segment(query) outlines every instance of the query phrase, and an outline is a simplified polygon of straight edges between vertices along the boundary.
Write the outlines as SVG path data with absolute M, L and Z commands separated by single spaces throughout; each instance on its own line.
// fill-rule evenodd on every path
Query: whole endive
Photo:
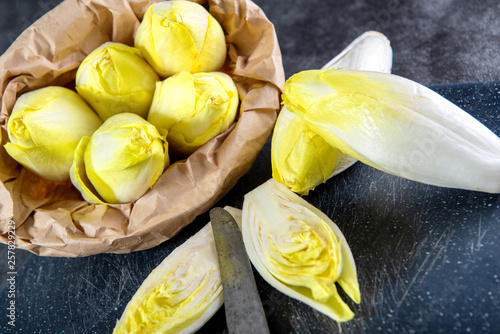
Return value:
M 354 158 L 341 152 L 338 148 L 332 146 L 310 128 L 308 124 L 298 116 L 291 112 L 284 106 L 281 110 L 274 129 L 271 148 L 272 174 L 275 179 L 293 191 L 303 195 L 306 195 L 317 186 L 331 177 L 343 171 L 356 162 Z M 389 41 L 383 34 L 373 31 L 368 31 L 359 36 L 338 55 L 325 65 L 322 69 L 331 68 L 337 68 L 355 70 L 369 70 L 390 73 L 392 66 L 392 49 Z
M 162 174 L 165 167 L 169 165 L 168 146 L 164 136 L 160 135 L 155 127 L 138 115 L 129 113 L 123 113 L 111 117 L 102 124 L 91 137 L 83 137 L 79 143 L 74 155 L 74 159 L 70 171 L 71 180 L 74 186 L 79 190 L 86 201 L 93 204 L 116 204 L 133 202 L 139 198 L 151 188 Z
M 200 72 L 215 71 L 223 65 L 226 57 L 226 44 L 224 32 L 218 21 L 202 6 L 194 2 L 178 0 L 157 3 L 150 6 L 137 30 L 135 37 L 135 46 L 140 49 L 144 57 L 155 70 L 165 78 L 181 71 Z
M 222 284 L 217 254 L 211 224 L 209 223 L 193 236 L 169 254 L 149 275 L 141 285 L 127 305 L 114 329 L 113 334 L 184 333 L 194 333 L 204 325 L 217 311 L 223 304 Z
M 413 81 L 395 75 L 366 71 L 322 70 L 311 70 L 295 74 L 285 83 L 283 99 L 286 107 L 306 121 L 311 129 L 320 135 L 331 145 L 367 164 L 386 172 L 413 180 L 437 186 L 492 192 L 500 192 L 500 138 L 468 113 L 432 90 Z
M 350 320 L 355 315 L 338 294 L 335 282 L 339 284 L 350 298 L 359 303 L 361 298 L 354 259 L 346 240 L 340 230 L 325 214 L 273 179 L 271 179 L 245 195 L 242 216 L 242 234 L 246 250 L 253 265 L 264 279 L 271 285 L 283 293 L 307 304 L 339 322 Z
M 73 160 L 74 152 L 80 139 L 85 136 L 90 136 L 101 125 L 101 121 L 97 115 L 76 92 L 64 87 L 48 86 L 23 94 L 17 100 L 7 122 L 7 130 L 10 142 L 7 142 L 4 146 L 9 155 L 26 168 L 48 180 L 57 181 L 64 181 L 69 179 L 69 171 Z
M 161 131 L 169 132 L 167 138 L 171 151 L 177 155 L 186 156 L 192 153 L 198 148 L 219 134 L 225 131 L 234 121 L 237 114 L 239 101 L 238 91 L 231 77 L 223 72 L 193 73 L 183 71 L 162 81 L 158 82 L 147 120 Z
M 140 51 L 136 48 L 119 43 L 107 42 L 102 45 L 89 54 L 80 65 L 76 74 L 76 90 L 93 108 L 104 121 L 117 113 L 134 113 L 146 119 L 150 107 L 156 85 L 159 78 L 156 73 L 141 56 Z

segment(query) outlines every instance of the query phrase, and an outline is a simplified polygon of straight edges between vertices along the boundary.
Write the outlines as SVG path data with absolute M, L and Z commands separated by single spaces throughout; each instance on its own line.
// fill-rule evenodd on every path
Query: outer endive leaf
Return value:
M 154 269 L 141 285 L 126 307 L 113 332 L 115 334 L 180 333 L 194 333 L 206 323 L 217 311 L 223 303 L 223 297 L 219 266 L 211 224 L 209 222 L 205 227 L 169 254 L 158 267 Z
M 386 73 L 390 73 L 392 68 L 392 61 L 393 57 L 392 50 L 390 43 L 386 36 L 379 32 L 373 31 L 367 31 L 358 37 L 352 42 L 334 58 L 324 65 L 322 69 L 332 69 L 361 70 L 382 72 Z
M 440 186 L 492 192 L 500 192 L 500 138 L 466 112 L 430 89 L 413 81 L 394 75 L 367 71 L 314 70 L 297 73 L 286 82 L 283 95 L 285 106 L 305 120 L 314 131 L 319 134 L 331 145 L 367 164 L 386 172 L 424 183 Z
M 272 178 L 262 185 L 245 195 L 242 217 L 242 232 L 246 250 L 252 263 L 264 279 L 275 288 L 291 297 L 299 300 L 340 322 L 350 320 L 355 315 L 337 293 L 335 282 L 339 283 L 345 291 L 355 302 L 359 303 L 360 296 L 354 260 L 348 245 L 340 230 L 327 216 Z
M 9 155 L 26 168 L 43 177 L 49 180 L 58 181 L 66 180 L 68 173 L 68 166 L 71 162 L 68 152 L 72 154 L 75 148 L 75 142 L 66 143 L 41 145 L 32 147 L 25 147 L 9 142 L 7 142 L 4 147 Z
M 80 192 L 85 200 L 86 201 L 92 204 L 106 204 L 102 199 L 98 197 L 97 192 L 88 178 L 87 174 L 85 169 L 84 158 L 85 151 L 90 140 L 90 137 L 84 136 L 77 145 L 72 165 L 70 169 L 70 178 L 72 183 Z
M 301 194 L 306 195 L 318 185 L 327 180 L 332 173 L 335 166 L 337 158 L 339 154 L 339 150 L 330 145 L 320 136 L 310 129 L 307 123 L 284 107 L 280 112 L 278 119 L 273 132 L 271 156 L 272 156 L 272 172 L 273 178 L 294 192 Z
M 338 55 L 324 66 L 322 69 L 334 69 L 357 70 L 373 71 L 387 73 L 391 73 L 393 58 L 393 54 L 390 42 L 387 37 L 380 33 L 375 31 L 369 31 L 364 33 L 357 38 L 350 44 Z M 339 150 L 337 150 L 336 160 L 331 174 L 329 178 L 339 174 L 358 161 L 351 156 L 343 153 Z

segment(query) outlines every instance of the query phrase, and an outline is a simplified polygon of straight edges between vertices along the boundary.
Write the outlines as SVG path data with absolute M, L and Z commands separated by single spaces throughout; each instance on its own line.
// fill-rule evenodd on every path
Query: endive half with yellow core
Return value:
M 23 94 L 17 100 L 7 122 L 7 130 L 10 141 L 4 146 L 9 155 L 26 168 L 48 180 L 57 181 L 69 180 L 69 170 L 72 163 L 75 149 L 82 136 L 90 136 L 101 125 L 101 121 L 97 115 L 76 92 L 63 87 L 49 86 Z
M 338 148 L 344 153 L 380 170 L 412 180 L 438 186 L 482 191 L 495 193 L 500 192 L 500 138 L 468 113 L 432 90 L 411 80 L 390 74 L 366 71 L 322 70 L 311 70 L 295 74 L 285 83 L 283 99 L 286 107 L 307 122 L 311 129 L 320 135 L 330 144 Z
M 113 332 L 114 334 L 183 333 L 194 333 L 206 323 L 217 311 L 223 304 L 222 285 L 219 266 L 211 224 L 209 223 L 197 233 L 173 251 L 155 268 L 141 285 L 126 307 Z
M 147 120 L 157 127 L 161 132 L 168 131 L 168 140 L 171 151 L 177 155 L 186 156 L 192 153 L 198 148 L 219 134 L 225 131 L 234 121 L 238 110 L 239 98 L 237 89 L 231 77 L 223 72 L 192 73 L 184 71 L 157 83 L 156 89 Z
M 165 167 L 169 165 L 168 147 L 164 137 L 160 135 L 156 128 L 138 115 L 129 113 L 123 113 L 111 117 L 90 137 L 83 137 L 75 152 L 73 164 L 70 171 L 71 180 L 75 187 L 81 192 L 84 199 L 90 203 L 111 204 L 129 203 L 138 199 L 151 188 L 162 174 Z
M 273 179 L 270 180 L 245 195 L 242 216 L 242 233 L 246 250 L 253 265 L 267 282 L 283 293 L 307 304 L 339 322 L 349 321 L 355 315 L 337 293 L 336 282 L 341 286 L 348 296 L 358 303 L 360 302 L 360 293 L 354 259 L 345 238 L 338 227 L 322 212 Z
M 104 121 L 117 113 L 134 113 L 146 119 L 150 107 L 156 85 L 159 78 L 157 74 L 142 57 L 139 49 L 121 43 L 107 42 L 96 49 L 87 56 L 80 65 L 76 74 L 76 90 L 93 108 Z
M 214 71 L 222 67 L 226 57 L 226 44 L 224 32 L 218 21 L 202 6 L 193 2 L 192 1 L 167 1 L 154 4 L 147 10 L 135 36 L 135 46 L 140 49 L 144 57 L 155 70 L 165 78 L 181 71 L 200 72 Z
M 284 106 L 280 112 L 273 133 L 271 150 L 273 178 L 295 192 L 306 195 L 317 186 L 331 177 L 343 171 L 355 163 L 355 159 L 332 146 L 310 128 L 308 124 Z M 331 68 L 337 68 L 355 70 L 369 70 L 390 73 L 392 66 L 392 49 L 389 41 L 383 34 L 373 31 L 368 31 L 359 36 L 338 55 L 325 65 L 322 69 Z

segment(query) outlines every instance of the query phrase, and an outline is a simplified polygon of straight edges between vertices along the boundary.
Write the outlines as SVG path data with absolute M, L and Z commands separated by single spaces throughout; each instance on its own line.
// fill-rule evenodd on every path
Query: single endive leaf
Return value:
M 393 53 L 389 41 L 386 36 L 379 32 L 375 31 L 367 31 L 359 36 L 354 40 L 343 50 L 335 57 L 322 67 L 322 69 L 335 69 L 358 70 L 372 71 L 390 73 L 392 68 Z
M 227 129 L 234 121 L 238 112 L 239 99 L 237 87 L 230 76 L 221 72 L 209 72 L 191 73 L 184 71 L 157 83 L 157 86 L 147 120 L 158 128 L 161 133 L 168 132 L 167 138 L 171 151 L 177 155 L 186 156 L 192 153 L 198 148 Z
M 438 186 L 482 191 L 495 193 L 500 191 L 500 139 L 495 134 L 465 111 L 430 89 L 413 81 L 395 75 L 366 71 L 322 70 L 311 70 L 295 74 L 285 83 L 283 96 L 285 106 L 308 123 L 310 127 L 330 144 L 359 160 L 383 171 L 409 179 Z
M 245 195 L 242 217 L 242 232 L 246 250 L 252 263 L 264 279 L 271 285 L 286 295 L 299 300 L 340 322 L 349 320 L 355 315 L 339 295 L 335 284 L 337 281 L 347 294 L 356 302 L 360 302 L 359 288 L 354 260 L 345 238 L 338 227 L 322 212 L 273 179 L 272 179 Z
M 10 141 L 4 145 L 7 152 L 22 165 L 46 179 L 56 181 L 64 181 L 69 179 L 69 172 L 73 159 L 74 151 L 78 143 L 83 136 L 90 136 L 101 125 L 101 121 L 97 115 L 76 92 L 64 87 L 48 86 L 23 94 L 17 99 L 12 112 L 7 122 L 7 130 Z
M 196 72 L 203 72 L 214 71 L 222 67 L 226 57 L 226 44 L 224 32 L 218 21 L 202 6 L 194 2 L 177 0 L 157 3 L 150 6 L 137 30 L 135 37 L 135 46 L 140 49 L 145 58 L 160 75 L 167 77 L 183 71 Z
M 20 145 L 9 142 L 4 146 L 8 154 L 24 167 L 41 176 L 48 180 L 57 181 L 65 181 L 68 177 L 68 162 L 70 162 L 68 155 L 65 153 L 72 152 L 75 148 L 75 144 L 74 142 L 63 144 L 51 144 L 32 147 L 24 147 Z
M 273 133 L 271 153 L 273 176 L 276 180 L 295 192 L 305 195 L 311 190 L 331 177 L 338 174 L 354 164 L 357 160 L 332 146 L 316 133 L 298 116 L 291 112 L 284 106 L 280 112 Z M 358 70 L 368 70 L 390 72 L 392 65 L 392 49 L 389 41 L 383 34 L 373 31 L 369 31 L 364 33 L 347 46 L 341 53 L 326 64 L 323 68 L 338 68 Z
M 385 35 L 376 31 L 367 31 L 358 37 L 352 42 L 338 55 L 325 65 L 321 69 L 336 69 L 373 71 L 387 73 L 391 73 L 393 58 L 393 54 L 390 42 Z M 337 149 L 337 158 L 329 178 L 339 174 L 357 162 L 357 160 L 351 156 L 343 153 Z
M 194 333 L 204 325 L 217 311 L 223 305 L 223 296 L 218 259 L 211 224 L 209 223 L 197 233 L 169 254 L 158 267 L 154 269 L 142 284 L 127 305 L 113 332 L 114 334 L 181 333 Z
M 108 42 L 103 44 L 88 55 L 80 65 L 76 74 L 76 90 L 93 108 L 104 121 L 117 113 L 134 113 L 146 119 L 156 85 L 159 78 L 155 72 L 142 57 L 138 49 L 120 43 Z
M 85 168 L 84 159 L 84 154 L 90 140 L 90 137 L 84 136 L 77 145 L 72 165 L 70 169 L 70 178 L 72 183 L 80 192 L 85 201 L 91 204 L 107 204 L 96 194 L 98 194 L 88 178 Z

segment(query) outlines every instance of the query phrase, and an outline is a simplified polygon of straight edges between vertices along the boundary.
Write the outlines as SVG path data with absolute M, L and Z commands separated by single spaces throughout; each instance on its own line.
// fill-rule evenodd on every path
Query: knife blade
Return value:
M 241 233 L 234 219 L 231 214 L 222 208 L 217 207 L 210 210 L 210 217 L 218 256 L 221 275 L 224 299 L 224 305 L 228 330 L 229 334 L 240 333 L 244 334 L 249 333 L 262 334 L 269 333 L 269 330 L 265 314 L 257 288 L 250 261 L 246 252 L 243 242 Z

